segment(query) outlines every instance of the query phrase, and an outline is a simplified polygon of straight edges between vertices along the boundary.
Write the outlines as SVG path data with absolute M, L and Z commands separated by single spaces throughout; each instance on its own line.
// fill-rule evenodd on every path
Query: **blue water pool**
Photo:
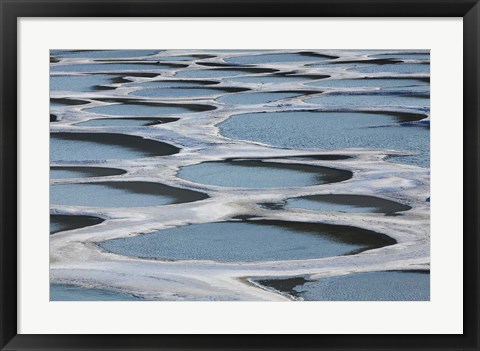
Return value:
M 430 301 L 430 274 L 425 272 L 390 271 L 380 272 L 356 273 L 335 277 L 323 278 L 311 281 L 306 279 L 293 278 L 256 280 L 259 284 L 284 292 L 307 301 Z
M 205 194 L 185 189 L 172 187 L 156 183 L 132 181 L 128 182 L 107 182 L 64 184 L 50 186 L 50 204 L 55 205 L 84 206 L 95 207 L 143 207 L 164 205 L 196 201 L 205 199 L 209 196 Z
M 80 215 L 66 215 L 50 214 L 50 234 L 54 234 L 60 232 L 82 228 L 99 224 L 103 222 L 104 220 L 100 218 L 92 216 Z
M 319 55 L 315 55 L 307 53 L 280 53 L 278 54 L 265 54 L 242 56 L 238 56 L 225 59 L 225 61 L 229 63 L 240 64 L 266 64 L 271 63 L 294 62 L 302 62 L 323 61 L 331 59 L 332 57 L 325 56 Z
M 323 149 L 354 148 L 385 149 L 412 152 L 417 154 L 402 161 L 424 167 L 429 167 L 430 137 L 429 128 L 421 126 L 400 126 L 398 122 L 412 121 L 422 119 L 422 115 L 408 115 L 381 113 L 296 111 L 290 112 L 255 113 L 235 115 L 219 125 L 221 134 L 229 138 L 266 143 L 274 146 L 290 148 L 319 148 Z
M 99 177 L 119 175 L 125 174 L 127 172 L 125 170 L 112 168 L 98 167 L 81 167 L 73 166 L 75 167 L 65 166 L 55 166 L 50 168 L 50 179 L 63 179 L 74 178 L 95 177 Z
M 140 137 L 121 134 L 105 133 L 52 133 L 50 137 L 50 162 L 71 161 L 92 161 L 116 159 L 131 159 L 147 157 L 170 155 L 179 152 L 178 148 L 172 145 Z
M 259 160 L 246 160 L 242 161 L 208 162 L 180 168 L 179 177 L 199 183 L 228 187 L 257 188 L 273 188 L 306 186 L 336 182 L 346 180 L 352 177 L 351 172 L 347 171 L 324 167 L 320 167 L 297 164 L 286 164 L 270 162 L 263 162 Z
M 58 284 L 50 284 L 50 301 L 129 301 L 140 300 L 140 298 L 134 296 L 126 293 L 118 292 L 104 289 L 92 288 L 84 288 L 72 285 Z
M 129 95 L 136 96 L 162 98 L 174 98 L 197 97 L 208 97 L 221 95 L 227 93 L 228 91 L 224 89 L 218 88 L 181 88 L 171 87 L 169 88 L 151 88 L 134 91 Z
M 178 114 L 213 109 L 215 108 L 204 105 L 176 104 L 167 104 L 139 103 L 126 102 L 124 103 L 119 103 L 91 108 L 87 109 L 87 111 L 105 115 L 118 116 L 148 117 L 155 117 L 173 114 Z
M 159 52 L 159 50 L 51 50 L 50 54 L 54 56 L 69 58 L 80 58 L 103 59 L 107 59 L 132 58 L 153 55 Z
M 216 100 L 224 104 L 243 105 L 257 104 L 261 104 L 279 100 L 289 98 L 296 97 L 302 95 L 301 93 L 284 92 L 273 92 L 269 93 L 239 93 L 224 95 Z
M 384 235 L 352 227 L 337 226 L 314 223 L 310 223 L 275 221 L 240 221 L 238 222 L 221 222 L 189 225 L 126 238 L 104 241 L 98 245 L 105 250 L 127 256 L 167 260 L 199 260 L 236 261 L 264 261 L 309 259 L 356 253 L 364 250 L 394 244 L 394 240 Z
M 167 123 L 173 122 L 178 120 L 178 118 L 170 118 L 167 117 L 163 118 L 105 118 L 93 119 L 83 122 L 78 123 L 75 125 L 90 126 L 99 126 L 97 127 L 110 126 L 135 127 L 142 126 L 149 126 Z
M 376 213 L 395 214 L 395 213 L 409 210 L 411 207 L 392 201 L 372 196 L 332 194 L 333 195 L 312 195 L 289 199 L 286 202 L 285 208 L 298 208 L 312 210 L 316 211 L 331 212 L 362 213 Z

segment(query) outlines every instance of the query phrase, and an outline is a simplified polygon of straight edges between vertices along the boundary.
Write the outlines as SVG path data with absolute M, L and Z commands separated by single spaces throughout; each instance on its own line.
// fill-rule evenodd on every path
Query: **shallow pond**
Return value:
M 88 101 L 71 99 L 61 98 L 51 98 L 50 101 L 50 108 L 62 107 L 67 106 L 82 105 L 90 103 Z
M 77 229 L 95 225 L 102 223 L 104 220 L 100 218 L 92 216 L 80 215 L 62 215 L 50 214 L 50 234 L 53 234 L 59 232 Z
M 257 188 L 271 188 L 294 187 L 308 186 L 343 181 L 351 178 L 352 173 L 348 171 L 331 168 L 315 166 L 269 162 L 263 162 L 259 160 L 237 160 L 239 161 L 207 162 L 181 168 L 178 175 L 181 178 L 205 184 L 228 187 Z
M 221 134 L 230 138 L 264 143 L 279 147 L 292 148 L 320 148 L 324 149 L 355 148 L 386 149 L 419 153 L 401 161 L 425 167 L 429 167 L 429 154 L 430 134 L 428 128 L 419 126 L 402 126 L 397 123 L 422 119 L 421 115 L 352 112 L 333 112 L 296 111 L 290 112 L 255 113 L 235 115 L 219 125 Z
M 205 56 L 209 56 L 207 55 L 202 55 L 196 56 L 190 55 L 192 56 L 186 55 L 184 55 L 180 56 L 160 56 L 155 58 L 161 61 L 192 61 L 197 60 Z
M 171 118 L 166 117 L 162 118 L 105 118 L 93 119 L 83 122 L 78 123 L 75 125 L 92 126 L 123 126 L 128 127 L 145 126 L 149 126 L 168 123 L 173 122 L 178 120 L 178 118 Z
M 417 73 L 430 74 L 430 64 L 398 63 L 396 64 L 375 65 L 363 66 L 358 66 L 350 68 L 351 71 L 366 73 L 382 73 L 405 74 L 413 74 Z
M 309 259 L 356 253 L 365 250 L 393 244 L 394 240 L 382 234 L 352 227 L 328 225 L 316 223 L 310 223 L 275 221 L 255 221 L 221 222 L 189 225 L 126 238 L 104 241 L 98 245 L 108 251 L 127 256 L 168 260 L 210 260 L 234 262 L 239 261 L 264 261 Z
M 254 76 L 250 76 L 230 77 L 224 80 L 232 82 L 251 83 L 259 84 L 272 83 L 286 83 L 312 80 L 314 78 L 302 76 L 297 76 L 289 75 L 291 76 L 273 75 L 258 75 Z
M 335 212 L 360 213 L 383 213 L 388 215 L 392 215 L 398 212 L 409 210 L 411 207 L 392 201 L 372 196 L 332 194 L 333 195 L 312 195 L 289 199 L 286 202 L 285 208 L 298 208 L 312 210 L 316 211 Z
M 125 174 L 127 172 L 125 170 L 112 168 L 98 167 L 82 167 L 72 166 L 74 167 L 66 166 L 55 166 L 50 168 L 50 179 L 63 179 L 74 178 L 97 177 L 101 177 L 119 175 Z
M 172 145 L 140 137 L 122 134 L 104 133 L 51 133 L 50 138 L 50 162 L 71 161 L 92 161 L 116 159 L 132 159 L 146 157 L 161 156 L 174 154 L 179 152 L 178 148 Z
M 159 52 L 159 50 L 51 50 L 50 54 L 57 57 L 74 58 L 107 59 L 132 58 L 153 55 Z
M 81 92 L 90 92 L 99 90 L 98 86 L 113 84 L 114 75 L 96 74 L 91 75 L 62 75 L 50 76 L 50 91 L 58 91 Z
M 294 62 L 302 62 L 323 61 L 331 59 L 332 57 L 325 56 L 319 55 L 315 55 L 307 53 L 281 53 L 277 54 L 262 54 L 256 55 L 238 56 L 224 59 L 227 63 L 242 64 L 266 64 L 271 63 Z
M 426 109 L 428 109 L 430 105 L 429 95 L 391 94 L 393 95 L 373 94 L 364 95 L 360 94 L 324 94 L 313 98 L 305 99 L 306 103 L 316 104 L 323 107 L 334 108 L 355 108 L 379 106 L 387 108 L 396 107 L 413 107 L 415 108 L 420 107 Z
M 154 117 L 163 116 L 171 114 L 178 114 L 199 111 L 209 110 L 215 108 L 205 105 L 175 104 L 167 104 L 139 103 L 126 102 L 124 103 L 120 103 L 96 107 L 87 109 L 86 111 L 105 115 L 118 116 L 148 117 Z
M 330 88 L 363 88 L 361 87 L 370 88 L 379 88 L 383 90 L 387 89 L 410 90 L 414 91 L 421 90 L 429 90 L 429 83 L 421 80 L 411 79 L 384 79 L 380 78 L 374 79 L 365 78 L 363 79 L 326 79 L 307 83 L 307 85 Z
M 228 90 L 219 88 L 178 88 L 172 87 L 170 88 L 151 88 L 138 90 L 131 93 L 130 95 L 135 96 L 149 97 L 168 98 L 175 98 L 198 97 L 207 97 L 216 96 L 224 94 L 228 92 Z
M 84 288 L 72 285 L 58 284 L 50 284 L 50 301 L 127 301 L 140 300 L 139 298 L 129 294 L 109 290 L 94 288 Z
M 138 82 L 130 83 L 124 86 L 132 87 L 155 88 L 159 88 L 172 87 L 179 88 L 186 87 L 201 88 L 205 86 L 214 85 L 218 83 L 214 81 L 192 80 L 193 81 L 186 80 L 166 80 L 162 81 L 154 80 L 156 81 L 148 80 L 150 81 Z
M 269 73 L 275 70 L 262 69 L 248 68 L 214 68 L 212 69 L 184 70 L 176 73 L 176 77 L 202 78 L 219 78 L 236 76 L 243 75 L 248 75 L 254 73 Z
M 216 100 L 224 104 L 239 105 L 262 104 L 283 99 L 295 97 L 302 95 L 302 93 L 283 92 L 258 93 L 240 93 L 224 95 Z
M 51 72 L 71 72 L 82 73 L 105 72 L 119 72 L 159 70 L 167 70 L 172 69 L 171 65 L 156 63 L 150 63 L 87 63 L 81 64 L 59 65 L 50 66 Z
M 50 203 L 54 205 L 82 206 L 97 207 L 139 207 L 156 206 L 189 202 L 192 202 L 208 198 L 209 197 L 205 194 L 185 189 L 172 187 L 157 183 L 133 181 L 123 182 L 112 182 L 82 183 L 54 185 L 50 185 Z
M 391 53 L 387 54 L 379 54 L 371 56 L 374 57 L 389 59 L 412 60 L 426 60 L 426 61 L 430 60 L 430 54 L 428 53 Z
M 430 301 L 430 274 L 427 272 L 388 271 L 380 272 L 356 273 L 335 277 L 322 278 L 318 280 L 311 281 L 300 278 L 273 279 L 255 280 L 259 284 L 294 296 L 309 301 Z

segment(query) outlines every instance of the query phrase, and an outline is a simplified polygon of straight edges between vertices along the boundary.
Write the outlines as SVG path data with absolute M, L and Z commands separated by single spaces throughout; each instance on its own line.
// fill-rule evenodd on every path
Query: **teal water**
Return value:
M 430 105 L 429 95 L 406 95 L 408 94 L 388 95 L 372 94 L 366 95 L 354 94 L 356 95 L 338 94 L 327 94 L 305 100 L 305 102 L 318 105 L 323 107 L 325 106 L 331 108 L 354 108 L 378 106 L 393 107 L 419 107 L 428 109 Z
M 178 120 L 178 118 L 170 118 L 164 117 L 166 118 L 107 118 L 93 119 L 83 122 L 78 123 L 75 125 L 92 126 L 121 126 L 126 127 L 149 126 L 173 122 Z
M 293 285 L 299 281 L 295 278 L 290 279 L 296 279 L 292 285 L 287 279 L 258 280 L 258 283 L 290 294 L 308 301 L 430 301 L 430 274 L 421 272 L 386 271 L 382 272 L 356 273 L 335 277 L 324 278 L 314 281 L 310 281 L 306 280 L 303 284 Z
M 80 105 L 88 104 L 89 102 L 87 101 L 70 99 L 62 98 L 56 99 L 58 98 L 51 98 L 50 101 L 50 108 L 69 106 Z
M 181 168 L 178 177 L 200 183 L 228 187 L 257 188 L 275 188 L 308 186 L 336 182 L 349 179 L 351 175 L 350 171 L 339 170 L 331 168 L 294 164 L 285 164 L 269 162 L 264 162 L 255 160 L 242 161 L 207 162 Z
M 176 188 L 157 183 L 130 181 L 132 182 L 115 182 L 82 183 L 55 185 L 50 185 L 50 203 L 54 205 L 82 206 L 99 207 L 143 207 L 164 205 L 197 201 L 205 199 L 209 196 L 202 193 L 191 191 L 186 189 Z
M 148 97 L 171 98 L 196 97 L 201 97 L 205 96 L 207 97 L 216 96 L 227 93 L 226 89 L 216 88 L 179 88 L 172 87 L 168 88 L 151 88 L 134 91 L 129 95 L 136 96 Z
M 237 69 L 233 68 L 229 69 L 217 68 L 212 69 L 208 69 L 188 70 L 179 72 L 175 75 L 176 77 L 195 78 L 216 78 L 229 77 L 243 75 L 248 75 L 254 73 L 254 69 L 243 69 L 239 68 Z M 270 71 L 266 70 L 258 69 L 256 73 L 267 73 Z
M 412 74 L 417 73 L 430 74 L 430 64 L 415 64 L 399 63 L 397 64 L 374 65 L 366 66 L 360 66 L 354 67 L 349 70 L 353 71 L 367 73 L 377 73 Z
M 239 56 L 225 59 L 225 61 L 229 63 L 240 64 L 266 64 L 270 63 L 293 62 L 299 62 L 324 61 L 332 58 L 326 56 L 314 55 L 295 53 L 286 53 L 284 54 L 264 54 L 244 56 Z
M 409 53 L 411 54 L 403 53 L 394 53 L 392 54 L 380 54 L 373 56 L 375 57 L 389 59 L 396 59 L 405 60 L 403 59 L 410 60 L 430 60 L 430 54 L 428 53 Z
M 75 75 L 66 75 L 50 76 L 50 91 L 59 91 L 82 92 L 90 92 L 98 90 L 97 86 L 112 84 L 112 80 L 116 77 L 114 75 L 98 74 L 94 74 L 92 75 L 83 75 L 79 76 Z
M 50 72 L 75 72 L 82 73 L 105 72 L 126 72 L 133 71 L 156 70 L 163 70 L 172 69 L 171 65 L 162 64 L 158 63 L 86 63 L 82 64 L 58 65 L 50 65 Z
M 109 105 L 96 107 L 87 109 L 87 111 L 100 114 L 115 116 L 124 116 L 147 117 L 155 117 L 182 113 L 193 112 L 189 105 L 178 105 L 138 103 L 120 103 Z
M 270 75 L 257 75 L 253 76 L 230 77 L 225 80 L 232 82 L 255 83 L 260 84 L 265 83 L 282 83 L 302 81 L 308 81 L 313 79 L 308 77 L 302 76 L 292 76 Z
M 201 88 L 206 85 L 215 85 L 215 82 L 199 80 L 194 80 L 190 81 L 186 80 L 169 80 L 161 81 L 155 80 L 157 81 L 150 81 L 130 83 L 126 86 L 133 87 L 155 88 L 159 88 L 172 87 L 177 88 L 188 87 Z
M 108 290 L 95 288 L 84 288 L 72 285 L 58 284 L 50 284 L 50 301 L 128 301 L 141 300 L 139 298 L 129 294 Z
M 421 88 L 425 89 L 429 87 L 429 83 L 421 80 L 409 79 L 380 79 L 382 78 L 374 79 L 365 78 L 361 79 L 325 79 L 308 83 L 306 84 L 318 87 L 351 88 L 357 88 L 364 87 L 371 88 L 375 87 L 383 89 L 388 88 L 410 88 L 413 90 L 417 90 Z
M 179 149 L 169 144 L 147 139 L 140 137 L 121 134 L 99 133 L 51 133 L 50 140 L 50 162 L 73 161 L 94 161 L 116 159 L 133 159 L 147 157 L 170 155 L 179 152 Z
M 155 58 L 161 61 L 192 61 L 200 59 L 198 58 L 200 57 L 184 55 L 182 56 L 160 56 Z
M 294 111 L 294 112 L 255 113 L 235 115 L 219 125 L 221 134 L 229 138 L 260 142 L 280 147 L 305 149 L 310 148 L 332 149 L 343 148 L 354 148 L 387 149 L 402 151 L 415 152 L 417 156 L 410 156 L 402 162 L 429 168 L 430 136 L 429 129 L 421 126 L 401 126 L 397 123 L 417 120 L 422 117 L 417 115 L 391 115 L 382 113 Z
M 216 100 L 224 104 L 241 105 L 261 104 L 275 101 L 288 98 L 296 97 L 302 95 L 301 93 L 284 93 L 275 92 L 271 93 L 239 93 L 224 95 Z
M 72 58 L 80 58 L 103 59 L 107 59 L 132 58 L 153 55 L 159 52 L 159 50 L 84 50 L 80 51 L 72 50 L 51 50 L 50 53 L 51 55 L 59 57 Z
M 298 208 L 326 212 L 364 213 L 382 213 L 390 215 L 400 212 L 409 210 L 411 207 L 392 201 L 372 196 L 356 195 L 311 195 L 297 198 L 287 199 L 285 207 L 288 208 Z
M 80 215 L 60 215 L 50 214 L 50 234 L 76 229 L 82 228 L 99 224 L 103 222 L 104 220 L 100 218 L 92 216 Z
M 210 260 L 234 262 L 239 261 L 264 261 L 309 259 L 349 254 L 376 247 L 380 247 L 394 243 L 389 237 L 357 228 L 310 223 L 273 221 L 249 221 L 245 222 L 221 222 L 201 224 L 196 224 L 158 231 L 150 234 L 144 234 L 132 237 L 105 241 L 98 245 L 106 251 L 127 256 L 167 260 Z
M 57 167 L 53 166 L 55 167 L 50 167 L 50 179 L 63 179 L 76 178 L 95 177 L 99 177 L 119 175 L 125 174 L 127 172 L 124 170 L 112 168 L 96 167 L 72 167 L 68 166 L 64 167 Z

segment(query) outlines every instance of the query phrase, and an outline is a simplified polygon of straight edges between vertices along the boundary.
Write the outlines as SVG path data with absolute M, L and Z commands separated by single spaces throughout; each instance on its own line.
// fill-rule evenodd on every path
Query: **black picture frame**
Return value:
M 478 175 L 479 169 L 479 116 L 480 8 L 478 0 L 238 0 L 120 0 L 115 1 L 63 0 L 0 0 L 1 22 L 1 90 L 0 103 L 1 109 L 0 124 L 1 162 L 0 175 L 1 181 L 0 256 L 0 350 L 181 350 L 185 349 L 206 350 L 426 350 L 479 350 L 479 316 L 478 293 L 479 269 Z M 17 19 L 22 17 L 147 17 L 339 17 L 463 17 L 463 44 L 464 160 L 464 278 L 464 333 L 460 335 L 33 335 L 17 334 L 17 128 Z

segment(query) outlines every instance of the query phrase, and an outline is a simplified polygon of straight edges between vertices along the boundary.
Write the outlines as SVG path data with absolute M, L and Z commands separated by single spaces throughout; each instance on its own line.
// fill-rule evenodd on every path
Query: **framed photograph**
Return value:
M 0 346 L 2 350 L 166 350 L 185 349 L 346 350 L 478 350 L 478 214 L 479 22 L 480 6 L 476 0 L 383 1 L 173 1 L 37 1 L 1 1 L 1 203 L 1 305 Z

